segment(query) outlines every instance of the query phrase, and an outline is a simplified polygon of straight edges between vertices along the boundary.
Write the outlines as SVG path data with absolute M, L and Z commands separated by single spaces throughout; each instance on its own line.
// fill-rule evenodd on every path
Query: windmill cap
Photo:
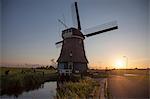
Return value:
M 67 29 L 66 29 L 62 31 L 62 37 L 63 39 L 77 36 L 78 37 L 82 38 L 83 40 L 85 38 L 81 31 L 78 29 L 72 27 Z M 65 37 L 64 38 L 64 36 L 65 36 Z

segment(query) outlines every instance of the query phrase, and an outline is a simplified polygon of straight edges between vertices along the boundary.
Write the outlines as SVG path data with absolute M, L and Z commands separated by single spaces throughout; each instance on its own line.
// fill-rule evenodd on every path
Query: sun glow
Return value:
M 115 64 L 116 68 L 120 68 L 118 69 L 123 68 L 124 68 L 124 61 L 120 59 L 118 59 Z

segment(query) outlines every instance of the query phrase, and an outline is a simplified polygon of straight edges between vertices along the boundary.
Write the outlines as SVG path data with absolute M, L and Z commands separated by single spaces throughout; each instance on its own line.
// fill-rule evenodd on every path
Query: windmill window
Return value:
M 71 58 L 72 56 L 72 50 L 69 55 Z
M 66 65 L 64 65 L 64 69 L 68 69 L 68 66 Z
M 64 63 L 61 63 L 58 65 L 59 69 L 63 69 L 64 67 Z
M 68 32 L 72 32 L 72 28 L 71 30 L 70 28 Z

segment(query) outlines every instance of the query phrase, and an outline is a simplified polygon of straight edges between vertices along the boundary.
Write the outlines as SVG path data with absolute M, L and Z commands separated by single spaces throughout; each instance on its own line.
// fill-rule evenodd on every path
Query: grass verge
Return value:
M 100 86 L 98 85 L 100 84 L 91 78 L 87 77 L 81 80 L 78 81 L 80 82 L 67 82 L 62 85 L 57 91 L 57 98 L 60 99 L 76 98 L 76 99 L 80 98 L 84 98 L 89 97 L 90 93 L 92 93 L 94 89 L 95 86 Z

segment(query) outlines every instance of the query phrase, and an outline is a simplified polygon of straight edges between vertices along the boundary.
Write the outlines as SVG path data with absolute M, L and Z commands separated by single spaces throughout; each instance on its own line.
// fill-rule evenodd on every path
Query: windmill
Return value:
M 81 31 L 81 27 L 79 15 L 78 10 L 77 2 L 75 2 L 74 5 L 76 13 L 77 23 L 78 28 L 70 27 L 72 28 L 68 28 L 62 31 L 62 36 L 63 40 L 56 43 L 56 45 L 58 44 L 62 44 L 61 52 L 59 57 L 57 61 L 58 63 L 58 71 L 60 75 L 69 75 L 73 73 L 78 73 L 83 74 L 87 72 L 88 66 L 87 67 L 88 61 L 85 54 L 84 44 L 84 40 L 86 37 L 90 37 L 95 35 L 107 32 L 113 30 L 118 29 L 118 27 L 116 21 L 110 22 L 106 24 L 101 25 L 98 31 L 92 32 L 87 34 L 83 34 Z

